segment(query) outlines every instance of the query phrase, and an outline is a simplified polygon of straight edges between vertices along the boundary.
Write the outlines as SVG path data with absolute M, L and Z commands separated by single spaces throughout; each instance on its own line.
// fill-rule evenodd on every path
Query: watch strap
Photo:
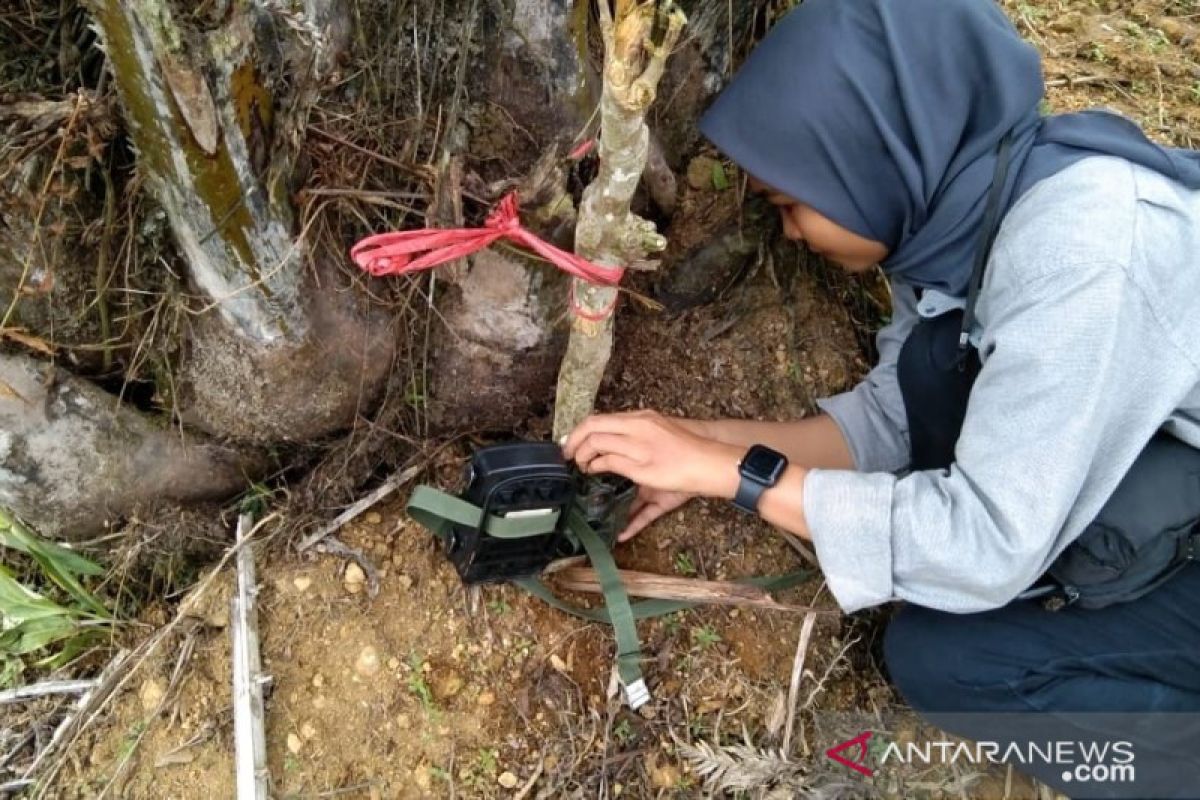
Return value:
M 765 492 L 768 487 L 743 475 L 740 479 L 739 485 L 733 501 L 735 506 L 748 513 L 756 513 L 761 495 Z

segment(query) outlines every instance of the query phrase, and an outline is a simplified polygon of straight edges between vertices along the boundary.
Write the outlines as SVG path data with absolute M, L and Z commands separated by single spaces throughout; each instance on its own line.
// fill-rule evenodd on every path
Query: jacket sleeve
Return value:
M 893 282 L 891 286 L 893 301 L 892 321 L 877 334 L 878 364 L 853 390 L 818 401 L 819 408 L 834 419 L 848 444 L 857 470 L 864 472 L 893 472 L 906 468 L 910 460 L 910 448 L 906 413 L 896 376 L 896 365 L 901 348 L 918 319 L 915 292 L 911 286 Z
M 1039 578 L 1049 564 L 1094 518 L 1148 440 L 1197 383 L 1197 367 L 1170 339 L 1140 289 L 1119 264 L 1060 265 L 1030 280 L 1016 276 L 984 293 L 980 306 L 984 364 L 972 392 L 954 463 L 948 470 L 914 472 L 904 476 L 813 470 L 805 482 L 804 507 L 812 538 L 832 593 L 847 612 L 895 599 L 953 612 L 976 612 L 1004 605 Z M 1013 274 L 1017 271 L 993 260 L 994 272 Z

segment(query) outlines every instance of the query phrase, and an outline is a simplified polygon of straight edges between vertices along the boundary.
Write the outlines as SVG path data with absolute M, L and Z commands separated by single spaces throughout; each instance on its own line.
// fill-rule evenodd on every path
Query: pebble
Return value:
M 439 699 L 444 699 L 452 697 L 458 694 L 464 686 L 464 681 L 462 677 L 456 673 L 450 672 L 435 681 L 435 690 Z
M 379 525 L 382 521 L 382 515 L 376 511 L 371 511 L 366 514 L 364 518 L 366 523 L 372 525 Z
M 490 691 L 483 691 L 477 699 L 478 705 L 486 707 L 494 704 L 496 700 L 496 696 L 494 692 Z
M 507 789 L 515 788 L 518 784 L 519 780 L 516 775 L 508 771 L 504 771 L 498 778 L 498 783 L 503 787 Z
M 155 710 L 161 701 L 165 693 L 165 689 L 161 681 L 154 679 L 149 679 L 142 684 L 139 692 L 139 696 L 142 707 L 144 711 L 151 712 Z
M 373 646 L 367 646 L 361 650 L 356 660 L 354 668 L 356 672 L 363 677 L 370 677 L 376 675 L 380 669 L 380 661 L 379 656 L 376 650 Z
M 300 752 L 303 747 L 303 742 L 300 737 L 295 733 L 289 733 L 287 737 L 287 748 L 291 753 L 296 754 Z
M 310 722 L 305 722 L 302 726 L 300 731 L 301 735 L 304 740 L 311 740 L 316 736 L 317 732 L 314 726 Z
M 303 576 L 297 576 L 293 581 L 293 585 L 298 591 L 302 593 L 308 590 L 312 584 L 312 577 L 301 575 Z
M 314 688 L 320 688 L 324 686 L 325 680 L 322 674 L 316 673 L 313 677 L 311 683 Z
M 354 562 L 350 562 L 346 567 L 344 573 L 344 585 L 347 591 L 351 594 L 356 594 L 362 590 L 366 581 L 366 577 L 364 572 L 358 564 Z
M 398 658 L 393 657 L 388 660 L 387 665 L 388 669 L 394 671 L 398 669 L 400 665 L 400 662 Z

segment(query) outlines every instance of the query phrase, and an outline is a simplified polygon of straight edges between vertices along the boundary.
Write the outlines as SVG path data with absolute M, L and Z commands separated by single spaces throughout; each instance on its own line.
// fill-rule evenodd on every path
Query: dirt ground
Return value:
M 683 745 L 779 747 L 801 617 L 784 613 L 721 609 L 696 610 L 640 625 L 654 701 L 637 714 L 606 697 L 613 646 L 609 629 L 560 614 L 509 586 L 465 590 L 431 538 L 403 514 L 404 492 L 343 528 L 340 539 L 363 550 L 380 569 L 381 591 L 371 599 L 344 558 L 313 553 L 302 557 L 276 548 L 260 561 L 263 656 L 271 681 L 267 719 L 268 759 L 275 796 L 283 798 L 552 797 L 694 797 L 703 793 L 697 761 L 683 757 Z M 626 304 L 618 323 L 618 352 L 600 403 L 606 409 L 643 407 L 698 417 L 794 418 L 812 412 L 814 398 L 849 388 L 867 367 L 860 332 L 864 291 L 794 255 L 758 269 L 714 304 L 669 317 Z M 228 580 L 210 595 L 186 637 L 193 647 L 187 669 L 161 715 L 148 717 L 170 684 L 176 648 L 136 676 L 107 721 L 78 752 L 77 766 L 61 783 L 59 796 L 153 798 L 233 797 Z M 1132 116 L 1161 141 L 1195 147 L 1200 124 L 1200 6 L 1193 0 L 1030 0 L 1005 4 L 1020 29 L 1045 55 L 1052 110 L 1108 104 Z M 878 661 L 878 640 L 891 610 L 877 609 L 849 617 L 820 617 L 805 662 L 792 755 L 817 780 L 825 746 L 813 734 L 821 716 L 853 711 L 875 714 L 902 708 Z M 800 557 L 766 526 L 718 503 L 695 502 L 619 551 L 621 565 L 656 572 L 722 579 L 805 567 Z M 1036 797 L 1032 783 L 1000 773 L 962 790 L 952 776 L 910 776 L 908 783 L 857 787 L 894 797 L 1004 797 Z M 781 600 L 837 608 L 817 572 Z M 458 473 L 457 454 L 450 453 L 425 481 L 446 484 Z

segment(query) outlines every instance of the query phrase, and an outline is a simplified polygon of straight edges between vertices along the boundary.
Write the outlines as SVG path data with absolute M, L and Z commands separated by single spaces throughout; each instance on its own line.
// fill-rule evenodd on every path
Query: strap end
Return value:
M 645 683 L 644 679 L 639 678 L 638 680 L 624 687 L 626 698 L 631 710 L 636 710 L 647 703 L 651 699 L 651 695 Z

